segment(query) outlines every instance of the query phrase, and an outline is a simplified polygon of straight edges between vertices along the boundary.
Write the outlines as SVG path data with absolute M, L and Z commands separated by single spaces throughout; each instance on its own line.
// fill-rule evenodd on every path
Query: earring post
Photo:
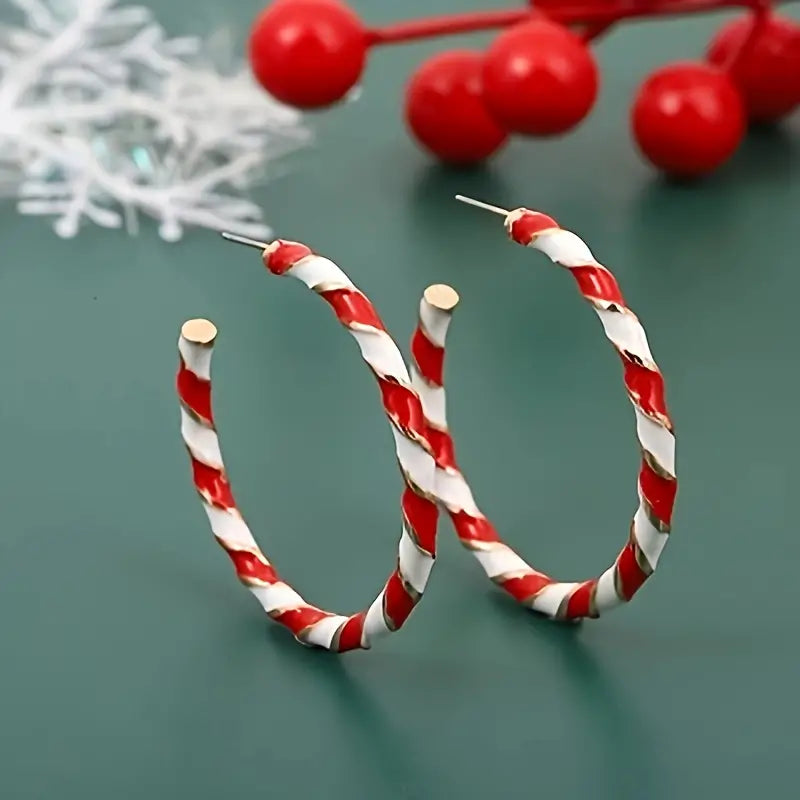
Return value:
M 224 231 L 220 234 L 225 240 L 251 247 L 264 251 L 270 246 L 267 243 Z
M 455 199 L 466 204 L 480 208 L 502 216 L 507 216 L 510 212 L 497 206 L 486 203 L 482 201 L 459 194 L 455 195 Z

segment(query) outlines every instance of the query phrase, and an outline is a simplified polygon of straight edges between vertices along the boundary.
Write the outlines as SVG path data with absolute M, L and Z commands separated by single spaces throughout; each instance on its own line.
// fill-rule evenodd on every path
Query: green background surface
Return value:
M 59 241 L 44 220 L 20 218 L 9 203 L 0 217 L 1 456 L 0 507 L 0 796 L 11 799 L 292 798 L 596 797 L 607 798 L 794 797 L 798 758 L 798 532 L 789 504 L 797 472 L 797 331 L 800 120 L 750 139 L 726 170 L 694 189 L 667 185 L 640 162 L 626 132 L 630 97 L 644 75 L 662 63 L 699 54 L 720 17 L 626 26 L 598 46 L 605 85 L 596 110 L 580 131 L 555 142 L 516 142 L 485 170 L 459 176 L 431 165 L 404 134 L 400 113 L 403 82 L 422 58 L 457 41 L 423 43 L 374 53 L 360 102 L 314 119 L 318 146 L 298 156 L 290 174 L 256 194 L 281 237 L 300 239 L 341 264 L 372 298 L 398 341 L 407 342 L 420 293 L 429 282 L 451 282 L 463 297 L 452 328 L 448 372 L 451 418 L 464 468 L 486 513 L 535 565 L 566 579 L 583 579 L 604 570 L 623 543 L 635 501 L 637 450 L 617 359 L 567 276 L 540 255 L 508 244 L 499 219 L 452 202 L 454 192 L 544 210 L 581 235 L 617 275 L 664 372 L 678 433 L 680 488 L 671 543 L 656 575 L 631 604 L 594 622 L 567 628 L 536 619 L 494 589 L 443 522 L 439 558 L 426 596 L 403 631 L 370 650 L 338 657 L 302 648 L 265 618 L 213 541 L 190 481 L 173 389 L 178 329 L 189 316 L 209 316 L 220 328 L 215 365 L 217 418 L 238 500 L 269 557 L 309 600 L 348 613 L 371 601 L 395 558 L 401 485 L 371 376 L 327 309 L 298 284 L 269 277 L 254 254 L 199 230 L 168 246 L 148 224 L 138 238 L 88 228 L 73 242 Z M 161 19 L 175 32 L 208 32 L 228 21 L 242 35 L 259 2 L 159 2 Z M 372 23 L 467 7 L 501 7 L 501 0 L 362 2 L 356 5 Z M 489 36 L 458 40 L 481 47 Z

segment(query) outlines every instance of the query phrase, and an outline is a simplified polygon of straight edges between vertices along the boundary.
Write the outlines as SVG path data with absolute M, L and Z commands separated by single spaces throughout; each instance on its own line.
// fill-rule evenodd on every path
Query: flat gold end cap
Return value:
M 186 321 L 181 328 L 181 334 L 183 338 L 192 343 L 202 345 L 207 345 L 214 341 L 218 332 L 216 326 L 208 320 L 200 318 Z
M 430 305 L 442 311 L 452 311 L 456 306 L 460 299 L 458 294 L 451 286 L 444 284 L 435 284 L 426 288 L 424 292 L 424 298 Z

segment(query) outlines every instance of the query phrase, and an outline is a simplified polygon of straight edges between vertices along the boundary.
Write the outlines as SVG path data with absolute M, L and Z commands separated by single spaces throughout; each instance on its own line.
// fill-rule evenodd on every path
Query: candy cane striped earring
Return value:
M 642 458 L 638 481 L 639 506 L 631 525 L 629 539 L 611 567 L 598 578 L 578 583 L 559 582 L 530 566 L 500 538 L 493 525 L 479 509 L 455 459 L 453 442 L 447 428 L 443 376 L 444 346 L 451 315 L 424 298 L 420 304 L 419 325 L 412 340 L 412 382 L 420 394 L 437 465 L 436 492 L 440 505 L 449 512 L 460 542 L 474 554 L 489 578 L 522 604 L 561 621 L 596 616 L 630 599 L 655 570 L 669 535 L 676 488 L 674 431 L 665 402 L 663 378 L 651 354 L 645 332 L 634 313 L 627 307 L 613 274 L 597 262 L 585 243 L 573 233 L 562 229 L 547 215 L 521 208 L 511 212 L 457 195 L 460 200 L 503 215 L 507 231 L 513 241 L 539 250 L 572 273 L 584 298 L 592 305 L 623 363 L 625 388 L 633 405 Z
M 179 340 L 180 355 L 177 386 L 181 409 L 181 433 L 189 453 L 194 480 L 215 537 L 231 559 L 239 579 L 253 593 L 270 617 L 289 629 L 299 642 L 339 652 L 360 648 L 368 649 L 374 640 L 401 627 L 423 595 L 435 558 L 437 511 L 434 495 L 435 467 L 419 396 L 413 388 L 404 359 L 369 300 L 333 262 L 312 253 L 305 245 L 281 240 L 268 244 L 226 234 L 228 239 L 259 248 L 270 273 L 295 277 L 329 303 L 337 317 L 356 340 L 362 356 L 376 377 L 385 411 L 391 427 L 405 488 L 402 497 L 402 527 L 397 564 L 381 592 L 368 609 L 345 618 L 309 604 L 283 580 L 258 546 L 235 503 L 222 458 L 212 412 L 210 366 L 217 329 L 207 320 L 190 320 L 183 325 Z M 437 306 L 443 313 L 458 301 L 450 287 L 441 288 Z

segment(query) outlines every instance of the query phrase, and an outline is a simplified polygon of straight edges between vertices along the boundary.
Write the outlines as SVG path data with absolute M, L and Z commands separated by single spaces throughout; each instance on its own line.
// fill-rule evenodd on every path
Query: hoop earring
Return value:
M 634 409 L 642 458 L 638 481 L 639 506 L 632 521 L 628 541 L 611 566 L 597 578 L 577 583 L 557 581 L 532 567 L 501 540 L 494 526 L 478 508 L 468 484 L 457 465 L 452 438 L 447 428 L 443 367 L 450 314 L 432 305 L 426 296 L 421 300 L 418 326 L 412 340 L 412 383 L 420 394 L 437 465 L 436 492 L 440 505 L 449 513 L 461 544 L 472 552 L 490 579 L 520 603 L 559 621 L 594 617 L 630 600 L 655 569 L 670 534 L 673 506 L 677 490 L 674 429 L 665 403 L 664 381 L 650 351 L 645 331 L 632 311 L 626 305 L 616 280 L 609 270 L 597 262 L 586 244 L 573 233 L 562 229 L 550 216 L 521 208 L 511 212 L 465 198 L 458 198 L 505 216 L 505 227 L 513 242 L 539 250 L 572 274 L 583 297 L 592 305 L 623 364 L 625 386 Z
M 288 628 L 300 643 L 339 652 L 369 647 L 376 638 L 400 629 L 423 595 L 436 556 L 437 508 L 434 495 L 435 467 L 420 401 L 412 386 L 405 362 L 370 301 L 333 262 L 312 253 L 308 246 L 281 240 L 269 244 L 228 236 L 233 240 L 259 247 L 265 265 L 274 275 L 291 275 L 327 301 L 337 317 L 356 340 L 362 356 L 374 374 L 381 393 L 383 407 L 392 429 L 397 457 L 405 485 L 402 497 L 402 529 L 396 567 L 378 596 L 367 610 L 345 617 L 309 604 L 282 579 L 258 546 L 235 503 L 220 450 L 212 412 L 210 363 L 217 330 L 212 323 L 201 318 L 184 323 L 178 343 L 180 358 L 176 384 L 181 408 L 181 433 L 189 454 L 195 483 L 216 540 L 230 557 L 240 581 L 252 592 L 272 619 Z

